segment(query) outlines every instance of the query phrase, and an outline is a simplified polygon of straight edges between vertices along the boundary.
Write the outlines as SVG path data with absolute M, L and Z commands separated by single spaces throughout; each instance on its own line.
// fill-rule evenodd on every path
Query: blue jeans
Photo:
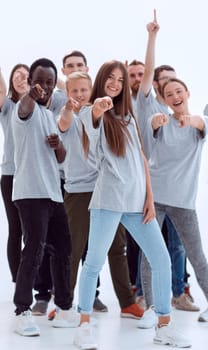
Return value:
M 167 215 L 166 214 L 165 219 L 165 220 L 167 228 L 167 240 L 168 240 L 167 244 L 172 264 L 172 289 L 173 295 L 177 297 L 184 293 L 185 281 L 184 283 L 185 265 L 185 258 L 186 256 L 184 247 L 175 229 L 175 228 Z
M 143 224 L 143 215 L 139 213 L 122 213 L 106 210 L 99 210 L 91 209 L 90 216 L 90 230 L 87 256 L 80 275 L 79 288 L 79 309 L 82 314 L 89 314 L 92 312 L 98 275 L 104 265 L 107 254 L 115 235 L 119 222 L 122 223 L 142 249 L 148 260 L 152 270 L 153 299 L 154 299 L 155 310 L 158 315 L 167 315 L 170 313 L 171 277 L 171 267 L 170 258 L 157 221 L 154 219 L 148 224 Z

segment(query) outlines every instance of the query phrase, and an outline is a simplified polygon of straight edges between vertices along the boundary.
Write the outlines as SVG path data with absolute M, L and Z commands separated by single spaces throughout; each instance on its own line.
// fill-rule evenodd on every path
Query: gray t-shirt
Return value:
M 195 205 L 198 185 L 198 178 L 199 174 L 202 149 L 205 139 L 205 133 L 207 133 L 207 123 L 208 119 L 205 119 L 206 124 L 206 128 L 204 132 L 200 132 L 197 128 L 187 127 L 180 128 L 178 125 L 178 121 L 171 115 L 169 115 L 169 124 L 159 128 L 155 133 L 155 138 L 156 142 L 153 151 L 149 160 L 149 167 L 151 178 L 154 197 L 155 202 L 176 207 L 190 209 L 195 209 Z M 151 121 L 148 126 L 151 130 Z
M 89 207 L 95 209 L 103 209 L 121 212 L 142 212 L 146 195 L 146 179 L 143 160 L 141 152 L 141 147 L 134 119 L 132 117 L 127 127 L 131 137 L 131 141 L 127 141 L 125 157 L 119 157 L 112 153 L 108 146 L 105 134 L 103 121 L 101 118 L 99 129 L 99 137 L 96 150 L 96 156 L 98 164 L 98 176 L 95 184 L 95 188 L 93 193 Z M 91 108 L 88 108 L 83 112 L 91 114 Z M 90 130 L 88 130 L 88 134 L 90 134 Z
M 75 114 L 73 122 L 69 129 L 63 134 L 62 138 L 65 146 L 67 150 L 66 158 L 64 163 L 65 183 L 64 189 L 69 193 L 92 192 L 94 189 L 96 179 L 98 174 L 96 162 L 95 157 L 95 149 L 97 141 L 99 134 L 99 129 L 93 128 L 92 122 L 92 118 L 91 113 L 85 113 L 85 108 L 83 108 L 78 115 Z M 82 128 L 84 124 L 85 131 L 87 135 L 90 140 L 89 147 L 88 158 L 86 158 L 83 147 L 82 142 L 82 134 L 83 136 Z
M 169 112 L 167 105 L 161 103 L 155 98 L 151 92 L 150 92 L 146 97 L 140 89 L 137 96 L 137 114 L 138 122 L 141 134 L 144 150 L 144 151 L 147 158 L 148 160 L 154 147 L 155 140 L 152 136 L 152 133 L 149 133 L 149 131 L 147 127 L 147 122 L 149 118 L 151 118 L 152 115 L 156 113 L 161 113 L 168 114 Z
M 61 110 L 65 104 L 66 104 L 67 100 L 66 90 L 61 90 L 59 89 L 54 91 L 51 97 L 50 105 L 49 105 L 48 109 L 52 111 L 54 118 L 57 119 L 59 115 Z
M 13 186 L 13 192 L 12 199 L 14 200 L 30 198 L 49 198 L 54 201 L 59 202 L 63 202 L 60 184 L 60 180 L 58 164 L 54 150 L 50 147 L 46 141 L 46 137 L 52 133 L 59 133 L 58 129 L 51 112 L 43 106 L 36 103 L 31 117 L 25 120 L 21 120 L 18 115 L 18 107 L 19 103 L 17 103 L 12 119 L 12 123 L 14 142 L 14 150 L 15 170 Z
M 3 157 L 1 165 L 1 171 L 2 175 L 14 175 L 15 168 L 14 161 L 14 145 L 12 131 L 11 123 L 12 113 L 14 109 L 16 104 L 10 99 L 6 98 L 5 102 L 0 111 L 0 124 L 1 122 L 4 137 L 3 152 Z

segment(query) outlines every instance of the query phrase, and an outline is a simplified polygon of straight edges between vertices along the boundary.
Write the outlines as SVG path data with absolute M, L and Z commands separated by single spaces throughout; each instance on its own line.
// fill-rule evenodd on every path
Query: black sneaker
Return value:
M 97 296 L 94 301 L 93 308 L 94 311 L 97 312 L 108 312 L 108 310 L 107 306 L 103 304 L 101 300 L 100 300 Z
M 44 300 L 37 300 L 35 304 L 32 308 L 32 315 L 37 316 L 41 316 L 46 315 L 47 310 L 48 306 L 48 302 Z

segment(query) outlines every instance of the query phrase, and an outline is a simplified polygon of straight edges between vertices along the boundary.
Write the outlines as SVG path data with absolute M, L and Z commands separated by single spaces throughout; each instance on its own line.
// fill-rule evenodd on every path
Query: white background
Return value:
M 207 85 L 208 77 L 208 0 L 156 0 L 73 0 L 61 0 L 57 1 L 49 0 L 22 0 L 16 1 L 12 0 L 0 1 L 0 65 L 7 80 L 13 66 L 21 61 L 29 65 L 36 59 L 42 57 L 51 58 L 57 66 L 61 78 L 62 58 L 66 53 L 76 49 L 80 50 L 87 56 L 90 74 L 94 77 L 100 65 L 106 60 L 117 59 L 122 61 L 135 59 L 144 60 L 147 36 L 146 24 L 153 19 L 153 8 L 157 9 L 158 21 L 161 27 L 158 35 L 156 51 L 156 65 L 169 64 L 175 68 L 179 77 L 187 83 L 191 92 L 190 104 L 192 113 L 202 113 L 204 107 L 208 101 L 208 89 Z M 207 200 L 208 188 L 207 144 L 204 149 L 200 179 L 199 194 L 197 204 L 206 254 L 208 249 L 207 236 Z M 0 274 L 1 282 L 5 285 L 11 280 L 7 265 L 6 252 L 7 224 L 1 198 L 0 196 Z M 11 299 L 9 295 L 5 295 L 4 289 L 0 288 L 0 300 Z M 0 129 L 0 158 L 2 155 L 3 136 Z
M 20 61 L 29 65 L 36 59 L 44 56 L 52 59 L 56 63 L 61 77 L 62 58 L 66 53 L 76 49 L 83 51 L 87 57 L 91 75 L 94 77 L 98 69 L 103 62 L 110 59 L 127 60 L 137 59 L 144 60 L 147 36 L 146 24 L 153 19 L 153 9 L 157 9 L 158 21 L 161 28 L 158 34 L 156 61 L 156 65 L 169 64 L 175 68 L 179 77 L 183 79 L 189 86 L 192 96 L 190 103 L 195 112 L 201 113 L 208 100 L 207 82 L 208 78 L 208 0 L 87 0 L 33 0 L 4 0 L 0 0 L 0 65 L 7 78 L 13 66 Z

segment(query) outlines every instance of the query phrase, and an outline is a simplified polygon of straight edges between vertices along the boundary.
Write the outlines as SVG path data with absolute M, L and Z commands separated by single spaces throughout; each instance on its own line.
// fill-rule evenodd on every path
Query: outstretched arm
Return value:
M 78 110 L 80 108 L 80 104 L 76 100 L 71 97 L 70 96 L 66 104 L 63 108 L 61 112 L 61 114 L 58 120 L 58 126 L 60 130 L 60 131 L 64 132 L 69 129 L 73 121 L 74 115 L 74 109 L 75 111 Z
M 21 119 L 25 119 L 31 115 L 34 109 L 35 105 L 35 101 L 44 96 L 45 92 L 41 87 L 39 84 L 33 85 L 35 86 L 30 87 L 30 92 L 23 96 L 23 97 L 20 101 L 19 107 L 18 110 L 18 114 Z
M 145 61 L 145 69 L 143 78 L 141 84 L 140 88 L 144 95 L 147 96 L 151 90 L 153 81 L 155 65 L 155 49 L 156 37 L 160 27 L 158 23 L 157 24 L 156 10 L 154 10 L 154 17 L 153 22 L 147 23 L 148 39 L 146 52 Z
M 5 81 L 3 76 L 1 72 L 1 67 L 0 70 L 0 110 L 3 105 L 5 101 L 6 97 L 7 90 Z
M 93 124 L 95 128 L 98 126 L 98 121 L 104 113 L 104 112 L 113 108 L 113 103 L 111 98 L 107 96 L 101 98 L 97 98 L 94 102 L 92 109 L 92 114 Z

